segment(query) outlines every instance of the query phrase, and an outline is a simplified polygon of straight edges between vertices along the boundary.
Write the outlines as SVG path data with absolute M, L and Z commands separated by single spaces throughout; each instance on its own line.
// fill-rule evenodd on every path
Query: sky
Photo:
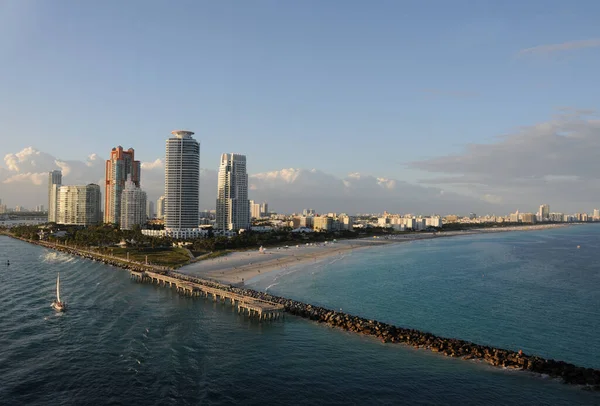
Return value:
M 114 146 L 132 147 L 144 165 L 141 182 L 152 200 L 161 195 L 165 141 L 175 129 L 191 129 L 201 144 L 201 208 L 213 208 L 216 195 L 215 173 L 221 152 L 235 152 L 247 155 L 252 199 L 269 201 L 273 211 L 289 212 L 312 206 L 316 211 L 478 213 L 534 212 L 542 202 L 561 212 L 588 212 L 600 206 L 600 130 L 597 73 L 600 68 L 600 3 L 593 1 L 377 1 L 165 1 L 141 0 L 92 2 L 27 0 L 0 0 L 0 157 L 0 199 L 9 206 L 46 204 L 47 171 L 64 168 L 64 183 L 101 182 L 104 161 Z

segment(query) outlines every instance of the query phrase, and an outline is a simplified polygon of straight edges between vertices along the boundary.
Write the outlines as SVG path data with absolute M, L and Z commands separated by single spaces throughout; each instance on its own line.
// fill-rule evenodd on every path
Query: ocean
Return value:
M 600 404 L 600 393 L 586 391 L 540 375 L 492 367 L 481 362 L 456 359 L 398 344 L 383 344 L 372 337 L 357 335 L 291 316 L 276 322 L 259 322 L 238 314 L 230 306 L 204 299 L 181 297 L 170 289 L 132 282 L 127 271 L 0 236 L 0 404 L 12 405 L 253 404 L 285 405 L 346 404 L 368 405 L 381 404 L 488 404 L 585 405 Z M 473 235 L 380 246 L 358 250 L 301 267 L 268 274 L 247 283 L 249 287 L 397 325 L 552 358 L 600 369 L 600 268 L 597 263 L 600 250 L 600 226 L 593 224 L 548 230 Z M 61 295 L 70 307 L 66 313 L 58 314 L 51 308 L 57 272 L 61 274 Z

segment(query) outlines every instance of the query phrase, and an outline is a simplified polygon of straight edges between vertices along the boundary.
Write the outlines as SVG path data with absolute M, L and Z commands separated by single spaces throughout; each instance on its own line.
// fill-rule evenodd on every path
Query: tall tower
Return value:
M 106 161 L 105 196 L 104 223 L 119 223 L 121 216 L 121 195 L 129 175 L 134 184 L 139 187 L 141 167 L 140 162 L 134 159 L 134 150 L 132 147 L 125 152 L 121 146 L 112 149 L 110 159 Z
M 549 205 L 545 204 L 541 204 L 539 208 L 538 215 L 539 216 L 541 221 L 544 221 L 549 219 L 549 215 L 550 211 L 549 209 Z
M 172 131 L 173 137 L 166 140 L 165 179 L 165 229 L 171 230 L 192 229 L 197 229 L 199 224 L 199 186 L 200 164 L 200 144 L 192 137 L 193 131 Z
M 48 183 L 48 222 L 57 222 L 58 204 L 58 191 L 62 183 L 62 172 L 59 170 L 54 170 L 49 172 Z
M 246 170 L 246 156 L 237 154 L 222 154 L 220 167 L 218 177 L 218 188 L 216 208 L 216 226 L 218 230 L 232 230 L 247 229 L 250 224 L 250 207 L 248 197 L 248 176 Z

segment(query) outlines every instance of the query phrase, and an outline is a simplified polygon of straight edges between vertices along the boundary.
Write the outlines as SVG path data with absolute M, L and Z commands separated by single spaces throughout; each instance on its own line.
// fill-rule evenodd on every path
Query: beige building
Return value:
M 321 216 L 319 217 L 313 217 L 313 229 L 316 231 L 331 231 L 332 229 L 333 223 L 333 219 L 330 217 Z
M 61 186 L 58 191 L 58 198 L 57 223 L 61 224 L 76 225 L 84 225 L 84 226 L 97 224 L 101 222 L 101 201 L 100 186 L 95 184 L 90 184 L 79 186 Z

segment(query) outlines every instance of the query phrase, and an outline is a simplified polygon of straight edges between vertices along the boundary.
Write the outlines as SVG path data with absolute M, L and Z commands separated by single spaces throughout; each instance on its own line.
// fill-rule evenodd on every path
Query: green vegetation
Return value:
M 187 250 L 182 248 L 173 247 L 155 248 L 131 247 L 126 247 L 124 248 L 106 248 L 102 251 L 106 253 L 111 254 L 118 258 L 127 259 L 127 255 L 129 252 L 129 260 L 144 263 L 147 257 L 149 264 L 170 267 L 176 267 L 181 266 L 189 262 L 190 258 Z
M 223 251 L 210 252 L 206 254 L 198 256 L 196 256 L 196 260 L 204 260 L 222 257 L 227 255 L 232 251 L 227 250 L 223 250 Z

